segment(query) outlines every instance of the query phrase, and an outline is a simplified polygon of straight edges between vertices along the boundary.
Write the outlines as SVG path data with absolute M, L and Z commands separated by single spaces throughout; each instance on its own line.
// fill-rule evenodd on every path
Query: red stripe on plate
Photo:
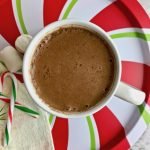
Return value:
M 150 103 L 150 83 L 149 85 L 150 81 L 150 67 L 146 65 L 139 63 L 123 61 L 122 64 L 122 77 L 121 79 L 127 83 L 136 87 L 144 91 L 145 92 L 147 97 L 146 96 L 146 101 L 149 105 Z
M 60 14 L 67 0 L 44 0 L 44 26 L 45 26 L 57 20 L 58 20 Z
M 67 119 L 57 118 L 56 118 L 54 126 L 52 130 L 52 132 L 54 143 L 55 150 L 66 150 L 68 145 L 68 121 Z
M 15 20 L 12 7 L 12 1 L 10 0 L 1 0 L 0 5 L 0 33 L 10 44 L 14 46 L 14 43 L 16 39 L 20 34 L 17 26 Z
M 129 18 L 129 19 L 134 21 L 138 23 L 136 24 L 140 24 L 138 25 L 144 28 L 150 28 L 150 20 L 148 15 L 140 4 L 137 0 L 120 0 L 121 4 L 122 2 L 122 7 L 120 6 L 122 8 L 124 7 L 125 12 L 127 12 L 126 16 L 127 14 Z
M 130 146 L 126 137 L 124 129 L 118 120 L 110 110 L 106 107 L 103 108 L 103 109 L 95 114 L 94 115 L 94 116 L 96 123 L 99 134 L 100 141 L 100 145 L 102 150 L 108 150 L 112 149 L 119 150 L 125 150 L 129 148 Z
M 123 2 L 118 0 L 107 7 L 96 15 L 91 21 L 92 22 L 103 28 L 105 31 L 109 31 L 122 28 L 133 27 L 148 27 L 150 21 L 147 20 L 147 16 L 145 12 L 144 14 L 142 7 L 138 4 L 138 2 L 134 0 L 134 4 L 137 6 L 134 8 L 134 7 L 133 3 L 130 1 L 129 3 L 129 0 L 126 0 L 125 6 L 123 3 Z M 135 8 L 138 8 L 138 11 L 136 11 L 137 12 L 142 13 L 142 20 L 140 17 L 138 13 L 133 13 L 132 11 L 134 11 L 135 12 L 136 9 Z M 128 10 L 127 8 L 127 3 L 129 6 Z M 144 21 L 146 23 L 140 23 Z M 137 14 L 137 19 L 135 18 L 136 16 Z

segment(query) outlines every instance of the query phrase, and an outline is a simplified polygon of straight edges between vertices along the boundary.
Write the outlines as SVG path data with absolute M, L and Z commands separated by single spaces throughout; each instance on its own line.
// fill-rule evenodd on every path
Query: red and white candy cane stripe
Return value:
M 12 79 L 12 92 L 11 96 L 10 103 L 8 111 L 8 117 L 6 127 L 5 129 L 4 146 L 8 145 L 10 139 L 10 135 L 12 126 L 13 113 L 16 99 L 17 82 L 17 81 L 14 75 L 8 72 L 3 75 L 3 80 L 4 82 L 4 78 L 9 77 Z
M 27 107 L 28 106 L 25 106 L 22 104 L 16 101 L 15 104 L 15 108 L 19 109 L 20 111 L 24 112 L 30 116 L 35 117 L 33 118 L 38 118 L 39 117 L 39 113 L 32 109 Z M 10 103 L 10 98 L 9 98 L 1 93 L 0 94 L 0 100 L 6 103 Z
M 1 92 L 4 84 L 4 81 L 6 77 L 10 77 L 12 81 L 12 92 L 10 100 L 7 96 L 6 96 L 0 92 L 0 100 L 1 100 L 7 103 L 10 103 L 8 111 L 8 118 L 5 130 L 4 147 L 6 145 L 8 145 L 10 139 L 10 135 L 12 123 L 13 115 L 14 107 L 15 107 L 20 110 L 35 118 L 37 118 L 39 115 L 39 113 L 27 107 L 26 107 L 21 104 L 17 102 L 16 103 L 17 89 L 17 80 L 15 76 L 15 75 L 9 72 L 4 72 L 1 76 L 0 80 L 1 84 Z

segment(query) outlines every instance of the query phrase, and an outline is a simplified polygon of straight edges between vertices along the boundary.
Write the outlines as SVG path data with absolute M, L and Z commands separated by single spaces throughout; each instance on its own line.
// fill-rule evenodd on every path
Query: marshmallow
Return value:
M 22 53 L 26 53 L 25 52 L 28 46 L 32 39 L 32 37 L 31 36 L 26 34 L 23 34 L 17 38 L 15 42 L 15 46 L 18 51 Z
M 22 60 L 19 54 L 16 50 L 16 49 L 11 46 L 8 46 L 4 48 L 5 49 L 0 50 L 0 61 L 4 63 L 7 68 L 10 72 L 15 72 L 21 69 L 22 69 Z

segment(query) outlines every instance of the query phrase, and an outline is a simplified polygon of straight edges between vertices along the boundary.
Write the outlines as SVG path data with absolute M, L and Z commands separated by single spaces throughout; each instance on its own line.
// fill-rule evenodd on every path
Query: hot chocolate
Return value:
M 84 111 L 94 106 L 105 97 L 108 93 L 111 87 L 114 76 L 114 62 L 113 55 L 109 47 L 102 38 L 98 36 L 94 33 L 85 29 L 77 27 L 65 27 L 59 29 L 48 35 L 44 37 L 38 46 L 37 45 L 36 51 L 32 59 L 31 69 L 31 73 L 32 81 L 37 93 L 42 100 L 51 107 L 57 110 L 65 112 L 77 112 Z

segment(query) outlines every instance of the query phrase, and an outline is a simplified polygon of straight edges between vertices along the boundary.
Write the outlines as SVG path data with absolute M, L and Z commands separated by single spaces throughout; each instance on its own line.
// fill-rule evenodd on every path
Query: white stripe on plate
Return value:
M 116 0 L 85 0 L 87 1 L 83 0 L 81 0 L 77 1 L 77 2 L 71 11 L 68 17 L 69 18 L 75 19 L 74 18 L 85 20 L 91 20 L 95 15 L 108 6 L 114 2 Z
M 109 35 L 117 34 L 120 33 L 133 32 L 137 32 L 141 33 L 145 32 L 146 34 L 150 34 L 150 29 L 144 28 L 140 29 L 142 28 L 122 28 L 124 29 L 119 29 L 107 32 Z
M 64 6 L 61 12 L 58 20 L 62 20 L 63 16 L 66 11 L 66 10 L 71 2 L 73 0 L 67 0 L 67 1 Z
M 44 27 L 43 22 L 43 5 L 44 1 L 42 0 L 36 0 L 36 2 L 33 0 L 22 0 L 21 2 L 22 12 L 24 23 L 27 30 L 29 34 L 33 36 L 38 32 Z
M 17 11 L 16 0 L 12 0 L 12 6 L 15 19 L 17 26 L 19 30 L 19 32 L 23 34 L 22 28 L 21 28 L 19 20 Z
M 134 105 L 120 99 L 121 98 L 113 97 L 111 101 L 107 104 L 108 107 L 113 113 L 122 125 L 124 127 L 127 138 L 131 146 L 132 145 L 138 140 L 138 139 L 144 131 L 146 128 L 146 124 L 141 115 L 141 118 L 140 115 L 138 108 Z
M 94 130 L 95 139 L 96 145 L 96 149 L 100 149 L 100 147 L 99 134 L 97 128 L 97 126 L 95 120 L 93 116 L 90 116 Z
M 147 42 L 142 40 L 143 39 L 135 38 L 115 38 L 117 39 L 113 39 L 113 40 L 117 47 L 120 54 L 122 60 L 125 61 L 131 61 L 140 63 L 149 64 L 150 64 L 150 53 L 149 48 Z
M 0 36 L 0 50 L 9 45 L 10 45 L 1 34 Z
M 146 130 L 147 126 L 144 121 L 142 117 L 140 118 L 139 119 L 134 126 L 131 131 L 127 134 L 127 138 L 129 142 L 130 145 L 132 146 L 137 142 L 144 132 Z
M 90 145 L 90 136 L 88 124 L 86 118 L 80 118 L 76 119 L 69 119 L 69 135 L 68 146 L 68 150 L 81 150 L 81 147 L 84 150 L 85 150 L 89 149 Z

